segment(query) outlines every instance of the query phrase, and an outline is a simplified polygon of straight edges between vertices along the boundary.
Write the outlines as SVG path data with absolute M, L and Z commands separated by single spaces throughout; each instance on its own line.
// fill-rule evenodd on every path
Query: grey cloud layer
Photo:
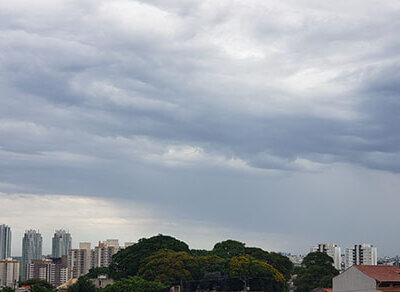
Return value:
M 292 204 L 293 189 L 280 194 L 279 183 L 284 177 L 323 172 L 340 164 L 353 165 L 396 173 L 400 172 L 399 139 L 399 52 L 400 6 L 397 1 L 336 1 L 334 5 L 315 1 L 47 1 L 28 2 L 16 0 L 0 2 L 0 166 L 1 184 L 11 191 L 74 193 L 132 198 L 178 205 L 192 216 L 201 216 L 193 205 L 215 200 L 215 211 L 226 203 L 237 213 L 249 199 L 252 206 L 260 204 L 260 218 L 280 218 L 269 202 Z M 210 219 L 228 221 L 234 218 L 226 213 L 215 215 L 211 206 Z M 290 229 L 291 219 L 282 225 Z M 302 184 L 293 178 L 293 185 Z

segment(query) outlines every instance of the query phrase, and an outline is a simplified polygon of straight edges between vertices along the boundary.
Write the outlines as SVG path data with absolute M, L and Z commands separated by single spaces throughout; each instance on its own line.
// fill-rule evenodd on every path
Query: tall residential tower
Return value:
M 1 224 L 0 227 L 0 260 L 6 259 L 11 257 L 11 231 L 10 227 L 4 224 Z
M 21 277 L 22 281 L 26 280 L 27 269 L 27 265 L 31 263 L 33 260 L 42 258 L 42 236 L 38 231 L 34 230 L 26 230 L 22 242 L 22 248 Z
M 68 255 L 68 250 L 72 248 L 71 247 L 72 239 L 70 233 L 65 231 L 66 230 L 56 230 L 54 235 L 52 239 L 52 257 L 55 258 L 60 258 L 64 255 Z
M 334 267 L 338 270 L 341 270 L 341 251 L 340 247 L 335 244 L 329 243 L 321 243 L 316 246 L 312 248 L 311 249 L 312 252 L 320 252 L 325 253 L 333 259 L 333 263 Z
M 352 266 L 353 265 L 377 265 L 377 248 L 370 244 L 358 244 L 351 248 L 346 248 L 345 257 L 345 267 L 346 269 Z

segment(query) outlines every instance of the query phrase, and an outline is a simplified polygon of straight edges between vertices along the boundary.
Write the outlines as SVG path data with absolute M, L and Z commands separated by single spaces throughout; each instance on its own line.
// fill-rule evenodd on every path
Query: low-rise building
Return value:
M 400 268 L 395 266 L 376 266 L 358 265 L 354 265 L 339 275 L 333 278 L 333 292 L 371 292 L 375 291 L 388 292 L 400 292 Z

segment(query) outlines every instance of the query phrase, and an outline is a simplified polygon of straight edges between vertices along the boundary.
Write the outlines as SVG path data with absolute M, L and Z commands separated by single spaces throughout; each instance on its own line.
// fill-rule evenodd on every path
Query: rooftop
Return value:
M 380 282 L 400 282 L 400 267 L 394 266 L 375 266 L 361 265 L 357 265 L 356 268 L 368 276 L 375 279 Z

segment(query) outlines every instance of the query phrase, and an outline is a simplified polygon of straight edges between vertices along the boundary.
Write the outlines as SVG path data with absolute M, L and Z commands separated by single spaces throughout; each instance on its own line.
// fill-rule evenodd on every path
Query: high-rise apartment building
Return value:
M 19 261 L 8 258 L 9 259 L 0 260 L 0 287 L 4 287 L 5 286 L 13 288 L 13 289 L 17 287 L 18 285 L 19 278 L 20 274 L 20 263 Z
M 6 259 L 11 257 L 11 231 L 10 227 L 4 224 L 1 224 L 0 227 L 0 260 Z
M 68 281 L 69 277 L 69 273 L 67 263 L 67 256 L 63 256 L 60 258 L 48 259 L 34 260 L 29 264 L 27 266 L 27 276 L 26 274 L 27 279 L 40 279 L 44 280 L 57 287 L 64 283 Z
M 72 241 L 72 239 L 70 233 L 65 231 L 66 230 L 56 230 L 54 235 L 52 239 L 52 257 L 55 258 L 59 258 L 63 256 L 64 255 L 68 255 L 68 250 L 71 249 Z
M 377 248 L 370 244 L 358 244 L 351 248 L 346 248 L 345 255 L 345 267 L 346 269 L 352 266 L 353 265 L 377 265 Z
M 79 278 L 79 277 L 88 273 L 91 266 L 90 259 L 90 255 L 91 251 L 89 245 L 89 249 L 85 248 L 75 249 L 70 249 L 68 253 L 68 264 L 69 278 Z
M 108 267 L 112 260 L 112 256 L 119 250 L 119 245 L 118 240 L 110 239 L 103 242 L 99 242 L 98 246 L 91 250 L 91 244 L 87 242 L 83 242 L 79 244 L 79 249 L 70 249 L 68 253 L 68 265 L 70 276 L 70 278 L 77 278 L 88 273 L 90 268 L 101 267 Z
M 326 254 L 330 256 L 333 260 L 333 265 L 337 270 L 341 270 L 341 248 L 335 244 L 329 243 L 321 243 L 316 246 L 311 248 L 312 253 L 313 252 L 321 252 Z
M 22 251 L 21 274 L 21 280 L 23 281 L 27 279 L 26 275 L 27 273 L 27 265 L 30 264 L 34 260 L 42 258 L 42 236 L 38 231 L 34 230 L 26 230 L 22 242 Z
M 99 243 L 91 253 L 91 266 L 94 267 L 108 267 L 112 260 L 112 256 L 116 253 L 117 253 L 119 249 L 119 245 L 118 240 L 107 240 L 104 242 L 99 242 Z

